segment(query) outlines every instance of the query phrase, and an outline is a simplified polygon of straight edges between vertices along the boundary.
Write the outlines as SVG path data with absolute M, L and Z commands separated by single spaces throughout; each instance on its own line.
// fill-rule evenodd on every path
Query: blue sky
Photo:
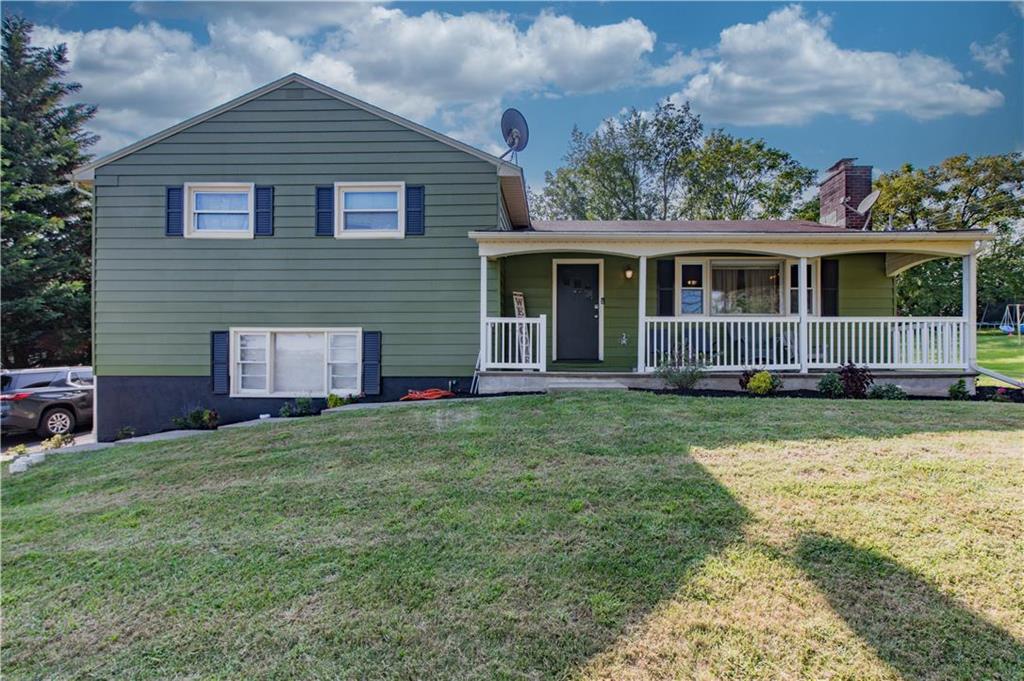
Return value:
M 624 108 L 648 109 L 663 98 L 690 102 L 709 128 L 721 127 L 736 135 L 764 138 L 813 168 L 823 169 L 842 156 L 854 156 L 885 171 L 906 162 L 925 166 L 957 153 L 986 154 L 1024 150 L 1023 3 L 413 3 L 370 5 L 258 3 L 4 3 L 4 12 L 20 12 L 36 22 L 39 43 L 69 43 L 72 77 L 83 83 L 81 98 L 101 106 L 94 127 L 104 138 L 98 151 L 104 154 L 294 70 L 493 152 L 501 147 L 496 125 L 502 108 L 514 105 L 527 115 L 533 137 L 519 159 L 534 186 L 560 162 L 573 124 L 589 131 Z

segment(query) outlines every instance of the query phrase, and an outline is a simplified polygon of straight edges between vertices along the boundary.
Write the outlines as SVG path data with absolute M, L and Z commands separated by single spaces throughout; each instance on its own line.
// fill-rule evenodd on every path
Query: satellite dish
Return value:
M 502 115 L 500 124 L 502 136 L 509 148 L 500 158 L 503 158 L 510 153 L 517 153 L 526 148 L 529 137 L 529 129 L 525 118 L 521 112 L 514 108 L 510 108 L 505 110 Z
M 869 212 L 881 194 L 879 190 L 873 191 L 862 200 L 856 209 L 857 212 L 863 215 Z
M 842 205 L 857 213 L 862 216 L 866 216 L 865 224 L 862 229 L 865 231 L 869 230 L 871 222 L 871 210 L 880 195 L 880 191 L 876 190 L 868 194 L 855 209 L 847 203 L 848 198 L 844 200 Z

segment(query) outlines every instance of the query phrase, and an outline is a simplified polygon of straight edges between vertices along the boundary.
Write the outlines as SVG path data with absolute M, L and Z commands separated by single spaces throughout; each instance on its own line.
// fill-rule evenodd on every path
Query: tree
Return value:
M 634 220 L 782 218 L 792 214 L 803 192 L 813 183 L 815 172 L 799 164 L 788 153 L 768 146 L 763 140 L 736 139 L 719 130 L 702 139 L 703 125 L 687 104 L 661 103 L 649 114 L 633 109 L 607 122 L 589 136 L 574 128 L 564 166 L 546 174 L 544 189 L 531 193 L 531 205 L 536 215 L 546 219 Z
M 692 152 L 686 164 L 687 194 L 683 212 L 691 219 L 721 220 L 760 219 L 777 219 L 790 216 L 802 194 L 815 181 L 815 171 L 800 164 L 786 152 L 768 146 L 764 140 L 736 138 L 719 130 L 711 133 L 699 148 Z
M 605 122 L 597 131 L 589 135 L 573 128 L 564 166 L 546 174 L 544 189 L 532 194 L 531 204 L 539 217 L 550 219 L 668 219 L 678 204 L 681 191 L 682 160 L 699 138 L 702 128 L 699 117 L 691 112 L 688 105 L 678 106 L 667 102 L 658 105 L 650 115 L 633 109 Z
M 3 363 L 13 367 L 87 361 L 90 353 L 90 202 L 66 181 L 71 170 L 89 160 L 84 150 L 97 140 L 83 128 L 95 113 L 95 106 L 64 103 L 67 97 L 80 89 L 77 83 L 63 82 L 67 60 L 65 45 L 42 49 L 31 45 L 32 23 L 13 14 L 2 19 L 2 145 L 0 149 L 2 216 L 2 325 Z
M 874 186 L 881 192 L 874 210 L 873 229 L 967 229 L 1007 225 L 1024 217 L 1024 154 L 1015 153 L 972 158 L 966 155 L 953 156 L 934 166 L 922 170 L 908 165 L 880 177 Z
M 916 229 L 940 230 L 987 228 L 996 230 L 997 238 L 978 254 L 978 302 L 980 307 L 1024 299 L 1024 240 L 1018 223 L 1024 218 L 1024 156 L 1020 152 L 974 158 L 964 155 L 953 156 L 929 168 L 916 168 L 908 164 L 881 176 L 875 186 L 881 193 L 874 210 L 873 229 Z M 897 277 L 898 308 L 901 314 L 926 315 L 960 315 L 962 271 L 960 259 L 938 259 L 914 267 Z

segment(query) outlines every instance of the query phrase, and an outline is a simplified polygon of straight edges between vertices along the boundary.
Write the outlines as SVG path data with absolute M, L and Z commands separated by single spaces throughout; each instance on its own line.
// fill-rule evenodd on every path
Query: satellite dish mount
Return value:
M 872 209 L 880 195 L 880 191 L 874 190 L 865 197 L 855 209 L 847 203 L 848 198 L 843 201 L 843 206 L 853 211 L 862 216 L 866 216 L 865 223 L 863 229 L 865 231 L 869 230 L 872 217 Z
M 529 129 L 525 118 L 521 112 L 514 108 L 508 108 L 502 115 L 500 125 L 503 139 L 509 148 L 500 158 L 504 158 L 511 153 L 514 161 L 518 152 L 526 148 L 529 138 Z

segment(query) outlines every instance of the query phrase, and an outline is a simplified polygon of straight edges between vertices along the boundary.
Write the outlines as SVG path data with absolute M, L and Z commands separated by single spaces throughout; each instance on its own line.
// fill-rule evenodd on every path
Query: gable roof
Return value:
M 517 225 L 529 225 L 528 209 L 525 203 L 525 178 L 521 167 L 400 116 L 363 101 L 297 73 L 292 73 L 227 102 L 80 167 L 73 172 L 70 179 L 75 182 L 90 183 L 94 180 L 95 169 L 136 152 L 266 94 L 293 83 L 298 83 L 331 97 L 466 153 L 496 166 L 503 188 L 521 187 L 521 198 L 509 194 L 519 195 L 520 191 L 506 191 L 506 200 L 509 204 L 510 216 Z

